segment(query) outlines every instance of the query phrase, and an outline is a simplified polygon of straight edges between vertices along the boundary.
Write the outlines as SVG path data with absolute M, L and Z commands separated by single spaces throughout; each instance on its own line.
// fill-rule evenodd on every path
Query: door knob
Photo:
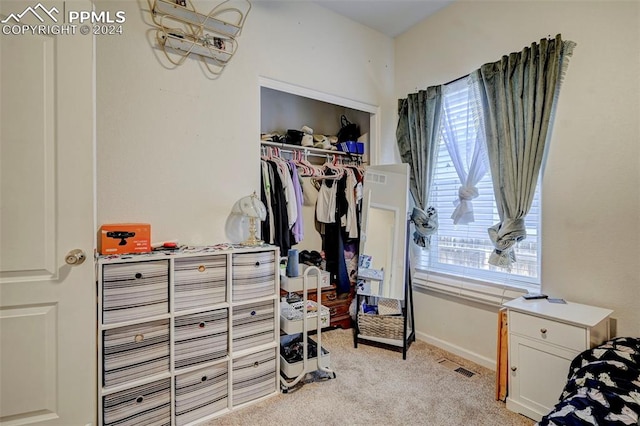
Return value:
M 68 253 L 67 254 L 65 258 L 66 263 L 70 265 L 79 265 L 83 263 L 85 261 L 86 257 L 85 253 L 80 249 L 75 249 L 73 250 L 72 250 Z

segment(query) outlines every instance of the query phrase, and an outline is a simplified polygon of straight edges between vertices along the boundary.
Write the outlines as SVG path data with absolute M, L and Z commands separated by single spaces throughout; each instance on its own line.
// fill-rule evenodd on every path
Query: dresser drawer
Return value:
M 336 301 L 337 299 L 336 285 L 331 285 L 330 286 L 322 288 L 321 297 L 321 304 L 324 304 Z
M 162 373 L 169 372 L 169 319 L 110 329 L 102 332 L 103 340 L 103 386 L 107 387 Z
M 276 338 L 275 329 L 275 301 L 271 300 L 265 302 L 255 303 L 243 306 L 233 308 L 232 332 L 233 337 L 232 350 L 237 351 L 254 347 L 258 345 L 275 342 Z
M 212 311 L 176 317 L 174 323 L 175 331 L 174 335 L 175 353 L 174 359 L 176 369 L 223 358 L 227 355 L 228 345 L 228 313 L 226 308 Z
M 277 390 L 276 371 L 276 349 L 274 348 L 239 358 L 233 361 L 233 405 L 234 407 L 270 394 Z
M 337 301 L 337 295 L 335 285 L 331 285 L 321 288 L 321 304 L 325 304 L 329 302 Z M 313 288 L 308 290 L 307 295 L 307 300 L 312 300 L 317 302 L 317 289 Z M 291 293 L 281 288 L 280 295 L 282 297 L 287 297 Z M 302 298 L 304 292 L 300 291 L 292 292 L 298 294 Z
M 226 302 L 227 278 L 227 255 L 215 255 L 192 258 L 175 259 L 174 268 L 174 306 L 176 311 L 207 306 Z
M 155 425 L 171 425 L 171 382 L 169 378 L 108 395 L 102 398 L 103 408 L 103 424 L 107 426 L 111 425 L 124 426 Z
M 510 311 L 509 316 L 509 332 L 516 333 L 534 339 L 550 343 L 577 351 L 582 351 L 588 348 L 586 336 L 586 330 L 583 328 L 564 323 L 562 323 L 543 318 L 514 311 Z
M 338 317 L 344 315 L 348 315 L 351 302 L 351 300 L 347 299 L 340 299 L 338 300 L 326 301 L 323 305 L 329 309 L 331 318 Z
M 119 322 L 140 319 L 169 313 L 168 282 L 169 262 L 165 260 L 119 264 L 109 264 L 103 266 L 103 294 L 102 307 L 104 324 L 111 324 Z
M 176 425 L 181 426 L 225 409 L 228 407 L 228 363 L 226 362 L 221 364 L 193 372 L 176 376 L 175 381 L 175 407 Z
M 271 296 L 276 294 L 276 273 L 275 254 L 272 250 L 267 252 L 235 254 L 233 256 L 233 268 L 232 287 L 233 301 L 241 301 L 263 297 Z

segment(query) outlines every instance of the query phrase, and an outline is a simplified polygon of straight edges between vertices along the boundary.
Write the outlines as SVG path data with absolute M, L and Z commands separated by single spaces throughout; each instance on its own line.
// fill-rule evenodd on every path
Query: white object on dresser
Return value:
M 609 338 L 609 320 L 612 310 L 570 302 L 563 304 L 550 303 L 547 299 L 525 300 L 521 297 L 503 304 L 508 310 L 508 324 L 509 368 L 507 408 L 536 420 L 548 413 L 559 400 L 560 395 L 567 381 L 571 361 L 581 352 L 598 345 Z
M 179 426 L 203 422 L 279 393 L 279 288 L 278 247 L 265 246 L 251 248 L 225 247 L 221 249 L 206 247 L 178 251 L 126 256 L 102 257 L 98 259 L 98 425 L 130 425 L 163 424 Z

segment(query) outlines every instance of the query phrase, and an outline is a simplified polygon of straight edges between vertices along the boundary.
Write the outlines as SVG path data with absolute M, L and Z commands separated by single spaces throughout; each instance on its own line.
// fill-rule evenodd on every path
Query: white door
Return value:
M 61 24 L 64 8 L 91 10 L 91 2 L 14 1 L 0 0 L 1 29 L 0 40 L 0 425 L 36 424 L 73 426 L 94 423 L 96 416 L 96 342 L 95 323 L 96 299 L 93 256 L 94 236 L 94 91 L 93 40 L 91 35 L 20 33 L 23 24 Z M 75 267 L 65 263 L 66 254 L 74 248 L 86 252 L 87 260 Z

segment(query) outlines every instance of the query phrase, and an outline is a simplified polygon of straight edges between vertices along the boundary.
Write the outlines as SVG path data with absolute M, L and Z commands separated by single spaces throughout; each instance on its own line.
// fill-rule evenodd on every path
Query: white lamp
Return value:
M 252 195 L 246 196 L 237 201 L 234 205 L 231 214 L 234 215 L 249 219 L 249 237 L 243 242 L 241 244 L 249 246 L 254 246 L 262 244 L 264 242 L 257 238 L 256 218 L 262 221 L 266 219 L 267 210 L 265 206 L 257 196 L 255 192 Z

